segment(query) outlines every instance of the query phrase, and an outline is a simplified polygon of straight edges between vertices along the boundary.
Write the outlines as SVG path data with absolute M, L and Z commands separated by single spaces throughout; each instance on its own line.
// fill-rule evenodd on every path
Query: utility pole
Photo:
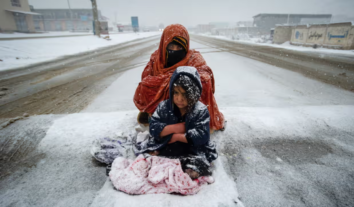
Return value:
M 96 0 L 91 0 L 92 4 L 93 18 L 94 16 L 95 33 L 99 38 L 100 36 L 100 23 L 98 17 L 97 5 Z
M 117 28 L 119 32 L 119 29 L 117 27 L 118 23 L 117 22 L 117 12 L 115 10 L 115 17 L 114 28 Z
M 71 1 L 67 0 L 68 2 L 68 4 L 70 12 L 70 15 L 71 25 L 72 23 L 71 28 L 72 30 L 76 30 L 74 28 L 74 25 L 72 17 L 72 15 L 73 17 L 72 12 L 70 4 L 70 2 Z
M 290 14 L 288 14 L 287 23 L 288 26 L 289 24 L 289 22 Z

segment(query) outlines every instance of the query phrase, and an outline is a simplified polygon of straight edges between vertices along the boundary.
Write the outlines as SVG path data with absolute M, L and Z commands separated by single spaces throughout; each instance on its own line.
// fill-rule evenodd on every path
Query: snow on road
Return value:
M 152 36 L 161 34 L 161 32 L 148 32 L 144 33 L 132 33 L 114 34 L 110 35 L 111 40 L 110 41 L 94 36 L 63 37 L 54 38 L 32 39 L 18 40 L 0 41 L 0 70 L 4 70 L 16 68 L 27 65 L 55 59 L 62 56 L 75 54 L 88 51 L 129 41 L 141 38 L 151 37 Z
M 205 46 L 198 43 L 192 42 L 192 48 L 197 48 L 201 51 L 209 66 L 213 69 L 216 82 L 216 97 L 219 107 L 228 121 L 228 129 L 224 132 L 217 132 L 213 134 L 212 138 L 217 141 L 222 157 L 229 160 L 225 167 L 217 170 L 230 170 L 230 176 L 237 180 L 238 194 L 235 190 L 234 195 L 239 195 L 246 206 L 286 206 L 292 204 L 297 206 L 318 205 L 334 206 L 341 202 L 345 204 L 354 202 L 354 200 L 341 201 L 343 197 L 350 196 L 350 190 L 354 187 L 343 185 L 352 179 L 350 175 L 354 170 L 348 171 L 354 163 L 343 151 L 353 153 L 354 147 L 351 138 L 354 134 L 354 118 L 347 115 L 354 114 L 354 98 L 353 93 L 324 83 L 307 78 L 300 74 L 270 65 Z M 131 104 L 133 92 L 140 80 L 142 68 L 138 68 L 125 73 L 103 93 L 84 111 L 103 112 L 126 110 L 134 110 L 135 106 Z M 94 201 L 96 207 L 105 200 L 106 204 L 118 206 L 123 199 L 127 203 L 139 203 L 133 198 L 114 191 L 108 181 Z M 162 207 L 167 203 L 171 206 L 185 205 L 167 196 L 163 196 Z M 321 185 L 328 185 L 335 189 L 332 196 L 324 193 Z M 228 186 L 227 178 L 218 175 L 218 179 L 223 185 Z M 154 199 L 144 197 L 147 206 L 154 206 Z M 319 184 L 310 177 L 316 177 L 320 180 L 328 180 L 327 184 Z M 228 199 L 215 199 L 219 202 L 236 198 L 231 194 Z M 321 167 L 316 163 L 322 163 L 329 166 Z M 269 151 L 273 147 L 280 152 Z M 205 200 L 195 196 L 196 201 Z M 338 171 L 337 166 L 346 169 Z M 208 197 L 202 190 L 200 194 Z M 307 188 L 313 193 L 308 194 Z M 335 177 L 333 173 L 340 175 Z
M 307 78 L 300 74 L 250 59 L 241 57 L 227 52 L 209 53 L 203 55 L 209 65 L 213 70 L 216 81 L 216 98 L 221 108 L 225 106 L 237 107 L 286 107 L 295 106 L 318 105 L 354 105 L 353 93 L 324 83 Z
M 228 156 L 231 172 L 237 180 L 237 188 L 241 199 L 245 206 L 340 206 L 353 205 L 354 201 L 352 194 L 354 187 L 354 180 L 352 176 L 354 172 L 354 162 L 352 158 L 354 151 L 354 116 L 354 98 L 353 93 L 324 83 L 307 78 L 297 73 L 225 52 L 203 54 L 209 66 L 213 69 L 216 82 L 216 99 L 228 122 L 228 129 L 223 133 L 216 133 L 213 138 L 219 141 L 219 146 Z
M 64 36 L 83 35 L 92 35 L 92 31 L 86 32 L 77 32 L 63 31 L 61 32 L 57 31 L 59 32 L 54 32 L 36 33 L 16 33 L 18 32 L 12 33 L 0 33 L 0 38 L 26 38 L 39 37 L 43 37 L 60 36 Z
M 354 151 L 353 141 L 354 131 L 354 98 L 353 93 L 305 77 L 296 73 L 232 54 L 192 42 L 190 47 L 200 49 L 209 66 L 213 69 L 216 82 L 216 98 L 218 105 L 228 121 L 227 129 L 223 132 L 215 132 L 211 138 L 217 142 L 220 156 L 215 163 L 215 183 L 204 187 L 197 195 L 184 197 L 176 195 L 152 195 L 132 196 L 113 190 L 110 182 L 105 175 L 105 168 L 94 163 L 89 152 L 91 143 L 95 138 L 105 136 L 120 136 L 135 132 L 137 111 L 132 100 L 144 66 L 140 66 L 124 73 L 81 113 L 69 115 L 56 119 L 39 145 L 38 150 L 46 155 L 36 166 L 20 177 L 13 175 L 2 182 L 7 188 L 0 188 L 0 206 L 16 205 L 57 206 L 187 206 L 195 205 L 204 206 L 268 206 L 338 206 L 353 205 L 353 184 L 354 162 L 352 158 Z M 28 119 L 35 121 L 41 117 L 32 117 Z

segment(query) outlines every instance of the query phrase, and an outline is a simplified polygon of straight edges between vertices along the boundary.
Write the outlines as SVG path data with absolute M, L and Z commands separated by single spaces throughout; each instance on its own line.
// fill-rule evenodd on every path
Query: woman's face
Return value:
M 167 46 L 167 49 L 176 51 L 181 50 L 183 50 L 183 47 L 177 44 L 171 43 Z

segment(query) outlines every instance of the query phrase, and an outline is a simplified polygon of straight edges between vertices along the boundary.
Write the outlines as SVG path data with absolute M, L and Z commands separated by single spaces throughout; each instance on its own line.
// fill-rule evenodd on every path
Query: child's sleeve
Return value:
M 195 120 L 192 120 L 190 129 L 187 131 L 185 135 L 187 140 L 190 145 L 195 146 L 200 146 L 206 144 L 210 139 L 210 127 L 209 125 L 210 121 L 210 117 L 208 109 L 207 110 L 206 106 L 204 110 L 200 110 L 197 116 L 195 116 Z
M 158 106 L 155 111 L 151 117 L 149 127 L 150 135 L 157 139 L 159 138 L 162 131 L 167 125 L 167 123 L 164 123 L 162 120 L 163 116 L 163 112 L 166 107 L 164 106 L 166 106 L 165 102 L 161 102 Z

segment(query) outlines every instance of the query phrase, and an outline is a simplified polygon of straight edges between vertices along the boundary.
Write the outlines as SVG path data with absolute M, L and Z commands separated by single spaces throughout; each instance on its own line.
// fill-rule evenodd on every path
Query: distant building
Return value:
M 158 27 L 156 26 L 144 26 L 146 27 L 142 27 L 142 31 L 145 32 L 155 31 L 159 31 Z
M 33 17 L 37 17 L 41 15 L 39 14 L 31 11 L 30 6 L 28 2 L 28 0 L 1 0 L 0 3 L 0 32 L 35 32 L 35 28 L 34 24 Z
M 239 21 L 236 23 L 236 27 L 252 27 L 253 26 L 253 22 L 251 21 Z
M 330 23 L 330 22 L 332 15 L 330 14 L 259 14 L 253 17 L 253 26 L 256 27 L 260 28 L 263 32 L 268 32 L 278 24 L 287 24 L 291 25 L 304 24 L 319 24 Z
M 205 33 L 209 32 L 211 33 L 213 28 L 215 28 L 215 26 L 210 24 L 199 24 L 198 26 L 197 24 L 196 32 L 201 33 Z
M 211 22 L 208 24 L 213 26 L 213 28 L 228 28 L 229 27 L 229 23 L 227 22 Z
M 34 22 L 36 30 L 45 31 L 86 31 L 93 30 L 93 14 L 92 9 L 33 9 L 34 12 L 42 14 L 41 15 L 34 17 Z M 98 17 L 100 21 L 107 20 L 101 14 L 101 13 L 98 9 Z
M 133 27 L 132 26 L 130 23 L 117 23 L 117 25 L 116 25 L 118 29 L 119 32 L 122 32 L 133 31 Z
M 331 22 L 332 23 L 347 22 L 354 22 L 354 16 L 340 15 L 334 15 L 333 17 L 332 15 Z

